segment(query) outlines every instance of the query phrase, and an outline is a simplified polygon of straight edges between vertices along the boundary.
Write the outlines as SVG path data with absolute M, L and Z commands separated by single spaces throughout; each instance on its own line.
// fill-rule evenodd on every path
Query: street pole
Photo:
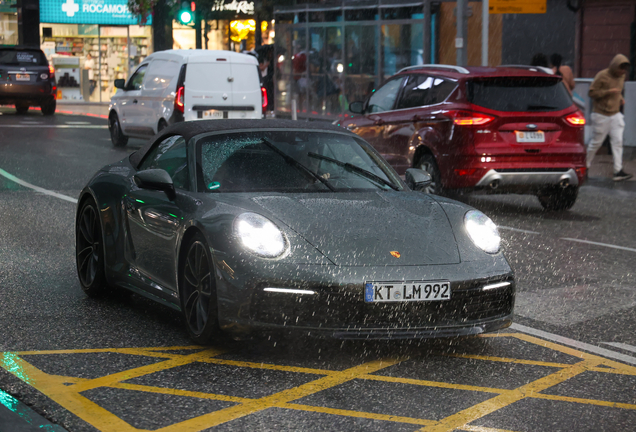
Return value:
M 489 44 L 489 0 L 482 0 L 482 59 L 481 66 L 488 66 Z
M 457 30 L 455 43 L 456 51 L 456 62 L 458 66 L 466 66 L 467 64 L 467 0 L 457 0 L 456 13 L 457 22 L 456 26 Z

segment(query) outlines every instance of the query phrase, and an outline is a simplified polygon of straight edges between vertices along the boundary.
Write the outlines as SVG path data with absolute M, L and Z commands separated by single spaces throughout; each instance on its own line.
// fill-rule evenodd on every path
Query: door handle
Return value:
M 416 114 L 412 117 L 412 121 L 422 121 L 423 119 L 423 117 L 417 114 Z
M 384 124 L 384 120 L 380 117 L 374 116 L 370 116 L 369 119 L 373 121 L 375 125 L 380 125 Z
M 133 101 L 133 104 L 137 104 L 138 102 L 137 98 L 136 100 L 135 98 Z

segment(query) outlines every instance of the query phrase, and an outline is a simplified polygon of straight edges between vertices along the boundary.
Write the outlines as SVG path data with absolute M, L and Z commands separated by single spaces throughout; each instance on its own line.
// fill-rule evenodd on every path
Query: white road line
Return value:
M 501 226 L 496 226 L 500 229 L 508 230 L 517 232 L 521 232 L 525 233 L 538 235 L 541 234 L 541 233 L 533 231 L 520 229 L 514 228 L 513 227 Z
M 629 364 L 636 365 L 636 357 L 631 356 L 613 351 L 593 345 L 578 341 L 562 336 L 536 329 L 516 323 L 513 323 L 510 328 L 517 331 L 528 334 L 559 343 L 596 354 L 609 358 L 624 362 Z
M 88 125 L 92 124 L 90 122 L 78 121 L 66 121 L 65 124 L 72 125 Z
M 611 346 L 628 351 L 636 353 L 636 346 L 629 345 L 624 343 L 612 342 L 602 342 L 602 344 L 610 345 Z
M 106 125 L 67 125 L 69 124 L 61 125 L 50 125 L 32 124 L 26 125 L 0 125 L 0 128 L 24 128 L 27 126 L 30 128 L 77 128 L 102 129 L 106 129 L 109 127 Z
M 8 173 L 2 169 L 0 169 L 0 175 L 1 175 L 10 180 L 25 187 L 29 188 L 41 193 L 51 196 L 74 203 L 77 203 L 77 199 L 64 195 L 45 189 L 39 187 L 31 184 L 20 179 Z
M 571 238 L 561 238 L 561 240 L 563 240 L 582 243 L 594 245 L 607 247 L 616 249 L 629 251 L 634 252 L 636 252 L 636 249 L 627 247 L 620 246 L 609 244 L 584 240 L 577 239 Z

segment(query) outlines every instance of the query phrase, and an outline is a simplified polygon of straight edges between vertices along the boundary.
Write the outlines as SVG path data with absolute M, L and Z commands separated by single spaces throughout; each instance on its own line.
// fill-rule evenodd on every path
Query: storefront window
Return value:
M 18 45 L 18 26 L 17 15 L 15 5 L 17 0 L 0 0 L 0 45 Z
M 392 25 L 383 25 L 381 29 L 382 35 L 383 70 L 385 80 L 403 68 L 412 65 L 423 64 L 423 24 L 394 24 Z

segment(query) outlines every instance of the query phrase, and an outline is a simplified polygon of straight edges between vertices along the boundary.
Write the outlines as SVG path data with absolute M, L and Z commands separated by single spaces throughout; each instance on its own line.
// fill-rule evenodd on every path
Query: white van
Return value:
M 112 97 L 109 109 L 109 128 L 113 146 L 126 146 L 129 137 L 148 138 L 167 126 L 176 122 L 203 119 L 261 119 L 265 109 L 258 68 L 258 62 L 254 56 L 227 51 L 198 50 L 167 50 L 151 54 L 141 63 L 127 81 L 121 79 L 115 80 L 116 94 Z

